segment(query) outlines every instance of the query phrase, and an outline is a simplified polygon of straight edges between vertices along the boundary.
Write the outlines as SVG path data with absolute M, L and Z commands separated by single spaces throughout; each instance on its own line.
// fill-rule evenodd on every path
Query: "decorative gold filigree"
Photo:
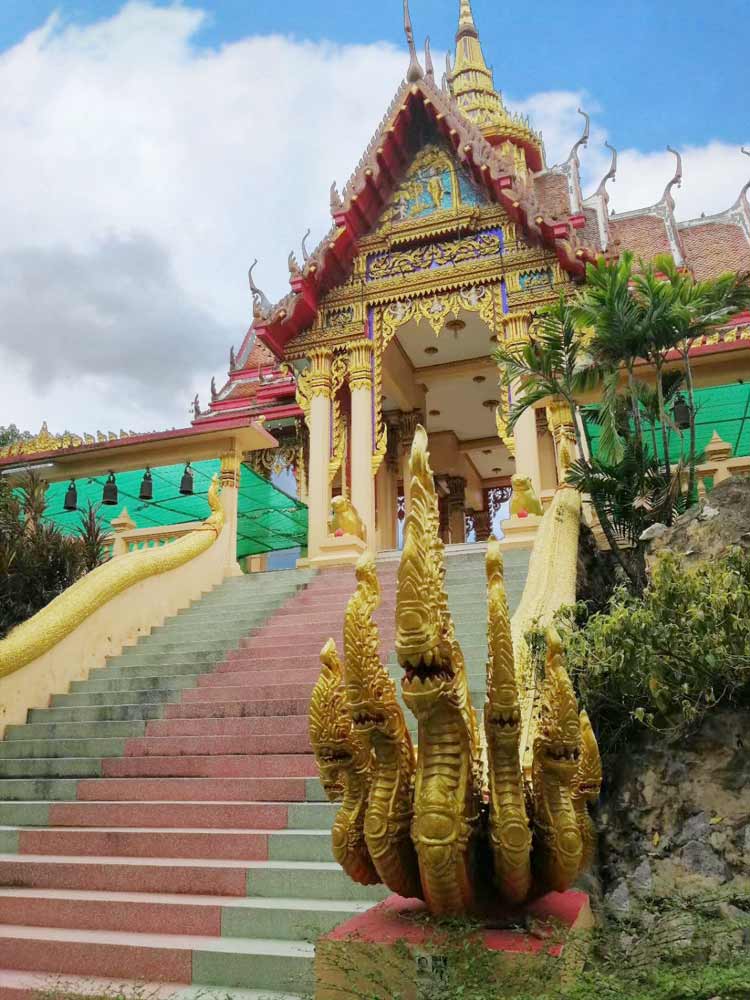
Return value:
M 331 420 L 331 437 L 332 441 L 331 456 L 329 463 L 329 482 L 332 484 L 338 472 L 342 467 L 346 450 L 347 438 L 347 426 L 342 414 L 340 392 L 345 382 L 347 374 L 347 359 L 345 355 L 337 354 L 333 359 L 331 366 L 331 401 L 332 405 Z M 342 492 L 346 493 L 346 486 L 344 482 Z M 345 474 L 341 479 L 346 479 Z
M 25 456 L 72 449 L 92 445 L 98 441 L 103 442 L 126 439 L 137 436 L 136 432 L 120 430 L 119 435 L 113 432 L 103 433 L 98 431 L 96 440 L 91 434 L 86 434 L 82 437 L 69 432 L 59 435 L 54 435 L 49 432 L 47 422 L 43 422 L 41 429 L 37 435 L 19 440 L 11 444 L 0 448 L 0 458 L 15 456 Z

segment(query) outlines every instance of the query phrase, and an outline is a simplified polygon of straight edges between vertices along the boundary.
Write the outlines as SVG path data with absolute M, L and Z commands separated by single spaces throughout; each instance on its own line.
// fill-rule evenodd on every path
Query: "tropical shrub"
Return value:
M 579 623 L 576 614 L 585 619 L 585 608 L 564 609 L 559 617 L 570 670 L 594 724 L 601 748 L 607 753 L 615 753 L 646 727 L 672 739 L 682 737 L 698 727 L 706 714 L 719 706 L 750 707 L 750 556 L 737 548 L 725 556 L 688 568 L 677 555 L 665 551 L 656 562 L 649 585 L 641 597 L 622 587 L 615 592 L 606 613 L 598 613 Z
M 64 535 L 55 524 L 44 520 L 45 500 L 45 483 L 30 473 L 17 491 L 5 479 L 0 477 L 0 638 L 17 625 L 34 615 L 84 574 L 94 568 L 103 560 L 104 540 L 102 525 L 95 508 L 82 512 L 80 523 L 74 535 Z

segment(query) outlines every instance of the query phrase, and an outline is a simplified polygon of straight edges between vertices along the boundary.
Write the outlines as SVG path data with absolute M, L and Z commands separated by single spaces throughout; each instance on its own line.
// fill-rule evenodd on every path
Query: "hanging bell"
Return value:
M 107 480 L 104 486 L 102 501 L 103 505 L 108 506 L 116 506 L 118 503 L 118 489 L 114 473 L 110 472 Z
M 686 430 L 691 427 L 693 418 L 692 409 L 686 401 L 681 392 L 676 395 L 673 411 L 673 417 L 675 424 L 679 430 Z
M 194 478 L 190 463 L 188 463 L 183 474 L 180 487 L 180 494 L 184 496 L 189 496 L 194 494 Z
M 153 501 L 153 480 L 150 468 L 147 467 L 140 486 L 139 499 L 142 501 Z
M 74 480 L 71 480 L 70 484 L 66 492 L 64 502 L 64 511 L 76 511 L 78 508 L 78 502 L 77 489 Z

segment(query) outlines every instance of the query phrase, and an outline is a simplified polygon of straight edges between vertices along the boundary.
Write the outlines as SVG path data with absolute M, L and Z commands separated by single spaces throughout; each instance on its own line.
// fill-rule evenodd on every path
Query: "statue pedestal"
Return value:
M 338 537 L 330 536 L 321 544 L 319 554 L 309 559 L 308 565 L 317 569 L 340 566 L 356 565 L 359 559 L 368 547 L 364 541 L 355 535 L 345 534 Z
M 502 523 L 503 536 L 502 543 L 504 549 L 523 548 L 529 548 L 533 546 L 539 526 L 543 518 L 536 515 L 529 515 L 524 518 L 512 517 Z
M 348 921 L 318 941 L 315 960 L 316 980 L 315 1000 L 339 1000 L 343 997 L 365 996 L 380 1000 L 390 1000 L 395 994 L 404 1000 L 418 1000 L 430 983 L 450 976 L 451 949 L 456 953 L 457 941 L 446 936 L 445 929 L 425 919 L 425 905 L 417 900 L 406 900 L 394 895 L 372 909 Z M 519 909 L 500 909 L 484 919 L 485 928 L 476 933 L 475 946 L 487 952 L 490 967 L 497 969 L 499 989 L 509 973 L 509 963 L 523 962 L 524 985 L 533 979 L 534 965 L 539 967 L 540 986 L 549 985 L 552 977 L 562 980 L 582 967 L 587 951 L 586 933 L 594 926 L 588 895 L 568 890 L 565 894 L 552 893 Z

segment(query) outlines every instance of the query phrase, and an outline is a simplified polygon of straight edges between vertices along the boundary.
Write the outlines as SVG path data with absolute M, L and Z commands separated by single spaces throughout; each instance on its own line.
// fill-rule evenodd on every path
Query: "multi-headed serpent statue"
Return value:
M 353 880 L 365 885 L 382 883 L 401 896 L 422 898 L 435 916 L 484 911 L 496 903 L 519 904 L 550 891 L 566 891 L 591 858 L 595 835 L 587 804 L 599 796 L 601 768 L 596 740 L 585 712 L 580 713 L 557 633 L 549 626 L 545 667 L 537 665 L 525 637 L 532 623 L 548 624 L 559 605 L 573 601 L 581 497 L 565 485 L 559 489 L 540 527 L 521 604 L 511 624 L 504 587 L 501 545 L 491 540 L 487 551 L 488 626 L 487 699 L 484 708 L 484 741 L 470 698 L 465 665 L 448 606 L 437 499 L 424 428 L 417 429 L 411 455 L 411 503 L 398 578 L 396 649 L 403 673 L 402 697 L 418 723 L 417 748 L 413 745 L 394 684 L 380 658 L 378 628 L 372 617 L 380 599 L 373 555 L 364 555 L 356 568 L 357 587 L 345 614 L 343 663 L 332 639 L 321 653 L 323 668 L 313 695 L 310 713 L 311 738 L 327 797 L 341 803 L 333 829 L 333 855 Z

